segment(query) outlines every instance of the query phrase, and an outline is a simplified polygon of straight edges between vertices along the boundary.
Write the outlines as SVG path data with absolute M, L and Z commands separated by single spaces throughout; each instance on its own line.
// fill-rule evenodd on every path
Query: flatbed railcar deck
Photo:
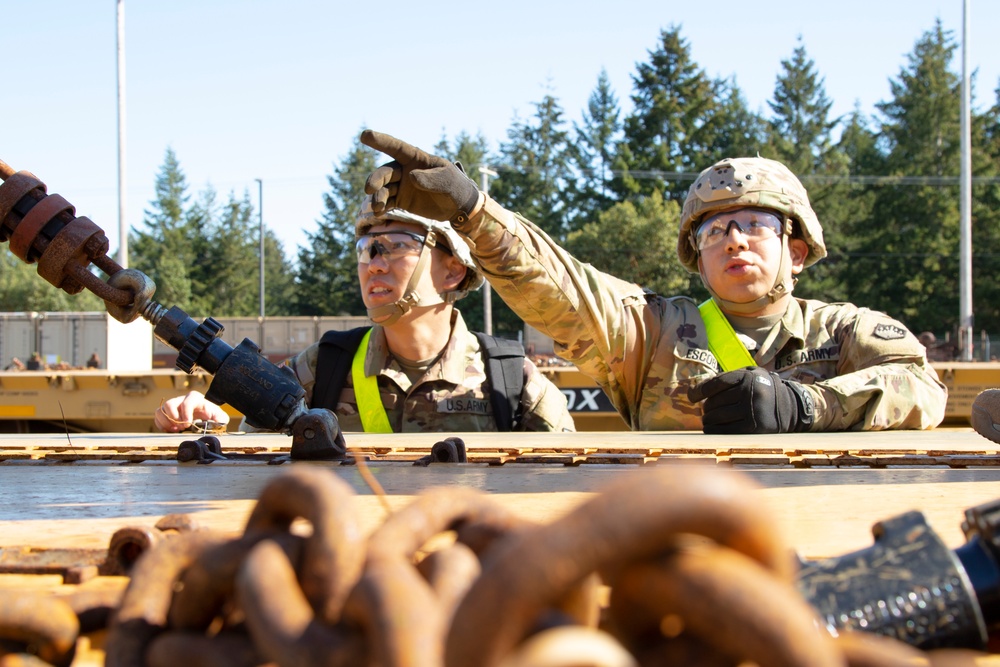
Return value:
M 1000 462 L 995 445 L 968 428 L 944 428 L 921 432 L 849 433 L 723 437 L 691 432 L 601 432 L 566 434 L 346 434 L 349 456 L 345 461 L 276 463 L 289 453 L 291 440 L 282 434 L 218 434 L 225 459 L 206 465 L 176 461 L 178 444 L 197 434 L 17 434 L 0 436 L 0 589 L 55 593 L 126 586 L 126 577 L 97 576 L 73 585 L 57 574 L 21 574 L 3 563 L 27 553 L 54 549 L 65 555 L 107 549 L 111 535 L 124 526 L 151 526 L 167 514 L 186 514 L 202 526 L 234 537 L 240 534 L 264 486 L 289 466 L 315 466 L 329 469 L 353 487 L 352 508 L 368 533 L 429 487 L 468 486 L 499 497 L 502 503 L 523 517 L 548 523 L 574 509 L 621 475 L 663 466 L 710 466 L 752 478 L 757 487 L 748 500 L 770 514 L 786 544 L 805 558 L 835 556 L 870 546 L 875 522 L 919 509 L 950 548 L 964 544 L 961 522 L 966 509 L 1000 498 Z M 412 464 L 445 436 L 460 436 L 467 445 L 469 463 L 433 463 L 423 468 Z M 99 643 L 79 649 L 73 667 L 104 664 Z M 378 482 L 379 493 L 365 480 L 366 471 Z M 976 664 L 1000 664 L 993 658 Z

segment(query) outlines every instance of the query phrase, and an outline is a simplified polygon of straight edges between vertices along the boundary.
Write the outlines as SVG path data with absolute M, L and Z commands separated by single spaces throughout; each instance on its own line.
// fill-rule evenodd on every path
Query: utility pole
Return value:
M 265 315 L 265 260 L 264 237 L 263 209 L 262 196 L 262 179 L 258 178 L 254 180 L 258 183 L 259 219 L 259 316 L 263 322 Z
M 124 268 L 128 268 L 128 227 L 126 219 L 126 153 L 125 126 L 126 118 L 125 87 L 124 0 L 116 0 L 116 15 L 117 23 L 116 40 L 117 62 L 117 119 L 118 141 L 118 194 L 119 216 L 119 239 L 118 264 Z
M 960 297 L 959 341 L 962 346 L 960 356 L 962 361 L 973 361 L 973 342 L 972 262 L 971 231 L 971 155 L 970 110 L 971 99 L 969 66 L 970 0 L 963 0 L 962 63 L 960 146 Z
M 491 336 L 493 332 L 492 321 L 492 316 L 491 287 L 488 281 L 483 285 L 484 309 L 484 333 Z M 488 167 L 489 166 L 484 164 L 479 166 L 479 170 L 481 177 L 481 183 L 480 188 L 484 194 L 488 194 L 489 190 L 489 176 L 497 177 L 498 173 Z

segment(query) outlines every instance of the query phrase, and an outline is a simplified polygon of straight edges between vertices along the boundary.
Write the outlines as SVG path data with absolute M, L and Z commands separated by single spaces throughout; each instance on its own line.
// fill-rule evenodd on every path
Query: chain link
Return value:
M 116 607 L 106 643 L 106 664 L 112 667 L 184 665 L 334 667 L 373 665 L 388 667 L 648 667 L 671 664 L 864 666 L 972 664 L 975 652 L 921 651 L 883 636 L 854 634 L 832 637 L 793 586 L 794 560 L 777 537 L 770 516 L 749 500 L 756 487 L 744 477 L 707 468 L 637 470 L 553 522 L 537 525 L 504 508 L 500 497 L 461 487 L 432 488 L 389 516 L 367 539 L 359 528 L 350 487 L 327 469 L 299 465 L 273 479 L 263 490 L 241 536 L 231 537 L 193 528 L 176 516 L 157 523 L 169 539 L 157 539 L 131 567 L 129 584 L 120 599 L 102 599 L 99 605 Z M 34 597 L 0 592 L 0 665 L 10 647 L 54 664 L 69 665 L 79 626 L 76 615 L 99 603 L 62 604 L 61 610 L 25 615 L 24 608 L 42 608 Z M 19 599 L 22 616 L 10 616 Z

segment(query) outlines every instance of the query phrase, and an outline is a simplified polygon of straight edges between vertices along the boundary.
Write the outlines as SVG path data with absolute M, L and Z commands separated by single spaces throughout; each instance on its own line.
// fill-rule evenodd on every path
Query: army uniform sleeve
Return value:
M 840 342 L 840 365 L 838 376 L 809 385 L 816 401 L 816 417 L 812 431 L 908 429 L 928 429 L 938 425 L 944 417 L 947 391 L 928 362 L 924 348 L 912 333 L 901 323 L 883 314 L 865 309 L 858 309 L 856 317 L 841 323 L 837 335 Z
M 524 386 L 521 396 L 521 420 L 517 430 L 522 431 L 543 431 L 572 432 L 576 430 L 573 419 L 569 412 L 566 397 L 554 383 L 540 371 L 528 358 L 524 359 Z
M 318 343 L 310 346 L 298 354 L 284 361 L 279 365 L 289 367 L 294 373 L 299 382 L 305 390 L 305 401 L 308 406 L 311 402 L 312 398 L 312 392 L 315 385 L 315 375 L 317 366 L 319 347 Z
M 613 277 L 575 259 L 530 221 L 503 208 L 487 196 L 481 214 L 455 229 L 468 238 L 472 252 L 493 288 L 523 320 L 554 340 L 559 356 L 570 361 L 602 386 L 615 406 L 627 421 L 631 421 L 641 400 L 642 372 L 631 365 L 641 366 L 649 351 L 639 349 L 645 340 L 656 340 L 643 329 L 648 323 L 644 321 L 645 294 L 639 286 Z

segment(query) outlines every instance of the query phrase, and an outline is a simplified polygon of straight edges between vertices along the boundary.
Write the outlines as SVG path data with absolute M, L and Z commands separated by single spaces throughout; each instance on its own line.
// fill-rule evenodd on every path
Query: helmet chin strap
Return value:
M 436 236 L 433 231 L 429 231 L 426 238 L 417 263 L 410 277 L 402 297 L 393 303 L 367 309 L 368 316 L 374 323 L 384 326 L 392 325 L 415 306 L 432 306 L 444 303 L 453 303 L 467 294 L 468 292 L 458 291 L 439 293 L 437 300 L 428 300 L 422 299 L 416 288 L 420 277 L 429 262 L 432 248 L 436 246 Z
M 785 233 L 782 237 L 782 243 L 781 258 L 774 284 L 768 293 L 750 302 L 743 303 L 730 301 L 723 299 L 713 290 L 706 277 L 703 269 L 699 266 L 699 272 L 702 282 L 713 298 L 724 311 L 740 315 L 745 315 L 756 312 L 780 299 L 787 294 L 791 293 L 797 280 L 793 277 L 787 281 L 782 279 L 789 260 L 789 249 L 788 244 L 789 234 Z

